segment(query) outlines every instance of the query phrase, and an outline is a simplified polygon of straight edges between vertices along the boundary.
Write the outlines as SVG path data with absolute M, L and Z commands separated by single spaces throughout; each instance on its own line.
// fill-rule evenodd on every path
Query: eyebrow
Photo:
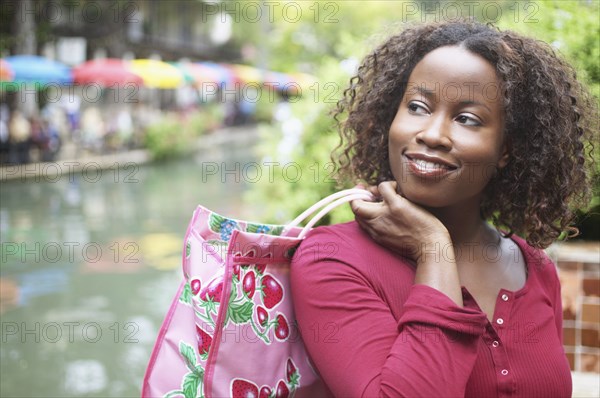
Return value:
M 420 86 L 416 86 L 413 90 L 416 89 L 416 91 L 426 98 L 431 99 L 435 94 L 436 90 L 429 90 L 424 87 Z M 489 107 L 485 104 L 481 102 L 472 100 L 464 100 L 459 102 L 460 105 L 477 105 L 481 106 L 485 108 L 491 113 L 493 113 Z
M 435 93 L 435 90 L 428 90 L 425 88 L 421 86 L 416 86 L 416 91 L 418 91 L 421 95 L 426 97 L 429 98 L 433 97 Z
M 491 113 L 492 113 L 491 109 L 488 106 L 481 102 L 470 100 L 466 100 L 464 101 L 460 101 L 459 104 L 464 105 L 477 105 L 481 106 L 485 108 Z

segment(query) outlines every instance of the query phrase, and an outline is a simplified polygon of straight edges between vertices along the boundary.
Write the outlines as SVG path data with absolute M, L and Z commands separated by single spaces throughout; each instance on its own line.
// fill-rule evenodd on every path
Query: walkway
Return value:
M 67 142 L 61 149 L 58 160 L 51 162 L 43 162 L 20 165 L 5 165 L 0 168 L 0 181 L 19 180 L 23 181 L 30 179 L 36 182 L 45 181 L 51 182 L 56 181 L 63 175 L 68 175 L 82 172 L 95 174 L 100 170 L 120 168 L 126 168 L 133 163 L 138 165 L 150 162 L 152 158 L 148 150 L 142 149 L 97 155 L 85 151 L 83 156 L 77 156 L 77 151 L 75 145 Z M 258 138 L 258 129 L 254 126 L 243 126 L 218 130 L 199 138 L 196 145 L 196 150 L 202 150 L 235 139 L 241 139 L 254 140 Z

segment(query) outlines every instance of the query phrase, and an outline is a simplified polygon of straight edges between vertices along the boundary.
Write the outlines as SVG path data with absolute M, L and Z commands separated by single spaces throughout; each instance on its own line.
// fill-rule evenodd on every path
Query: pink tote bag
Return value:
M 287 225 L 268 225 L 225 218 L 199 205 L 194 212 L 185 236 L 182 260 L 183 278 L 159 332 L 143 382 L 142 397 L 216 397 L 318 397 L 326 394 L 326 388 L 311 365 L 296 324 L 289 283 L 290 259 L 305 235 L 319 219 L 336 206 L 357 199 L 371 200 L 372 196 L 368 191 L 360 189 L 348 189 L 329 196 L 308 209 Z M 297 226 L 320 208 L 303 229 Z

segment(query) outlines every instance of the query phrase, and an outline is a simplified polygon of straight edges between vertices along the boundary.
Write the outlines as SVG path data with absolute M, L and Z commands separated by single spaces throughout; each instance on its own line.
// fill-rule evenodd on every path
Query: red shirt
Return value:
M 467 290 L 463 288 L 464 307 L 459 307 L 443 293 L 428 286 L 414 284 L 415 268 L 410 262 L 372 241 L 356 222 L 312 229 L 295 253 L 291 266 L 292 292 L 300 332 L 316 368 L 335 397 L 408 397 L 570 397 L 572 388 L 570 370 L 562 344 L 562 315 L 560 289 L 555 266 L 542 251 L 534 249 L 521 239 L 514 237 L 524 256 L 528 269 L 528 277 L 524 287 L 515 292 L 502 289 L 497 297 L 493 322 L 489 321 Z

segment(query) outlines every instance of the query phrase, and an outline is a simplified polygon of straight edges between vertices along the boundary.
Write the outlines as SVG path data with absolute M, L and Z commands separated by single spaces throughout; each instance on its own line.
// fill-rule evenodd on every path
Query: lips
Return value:
M 413 174 L 423 177 L 441 177 L 459 168 L 453 163 L 444 159 L 423 154 L 417 153 L 404 154 L 410 170 Z
M 452 169 L 448 166 L 443 164 L 435 163 L 419 159 L 412 159 L 408 158 L 413 161 L 417 167 L 423 170 L 430 170 L 445 169 L 449 170 Z

